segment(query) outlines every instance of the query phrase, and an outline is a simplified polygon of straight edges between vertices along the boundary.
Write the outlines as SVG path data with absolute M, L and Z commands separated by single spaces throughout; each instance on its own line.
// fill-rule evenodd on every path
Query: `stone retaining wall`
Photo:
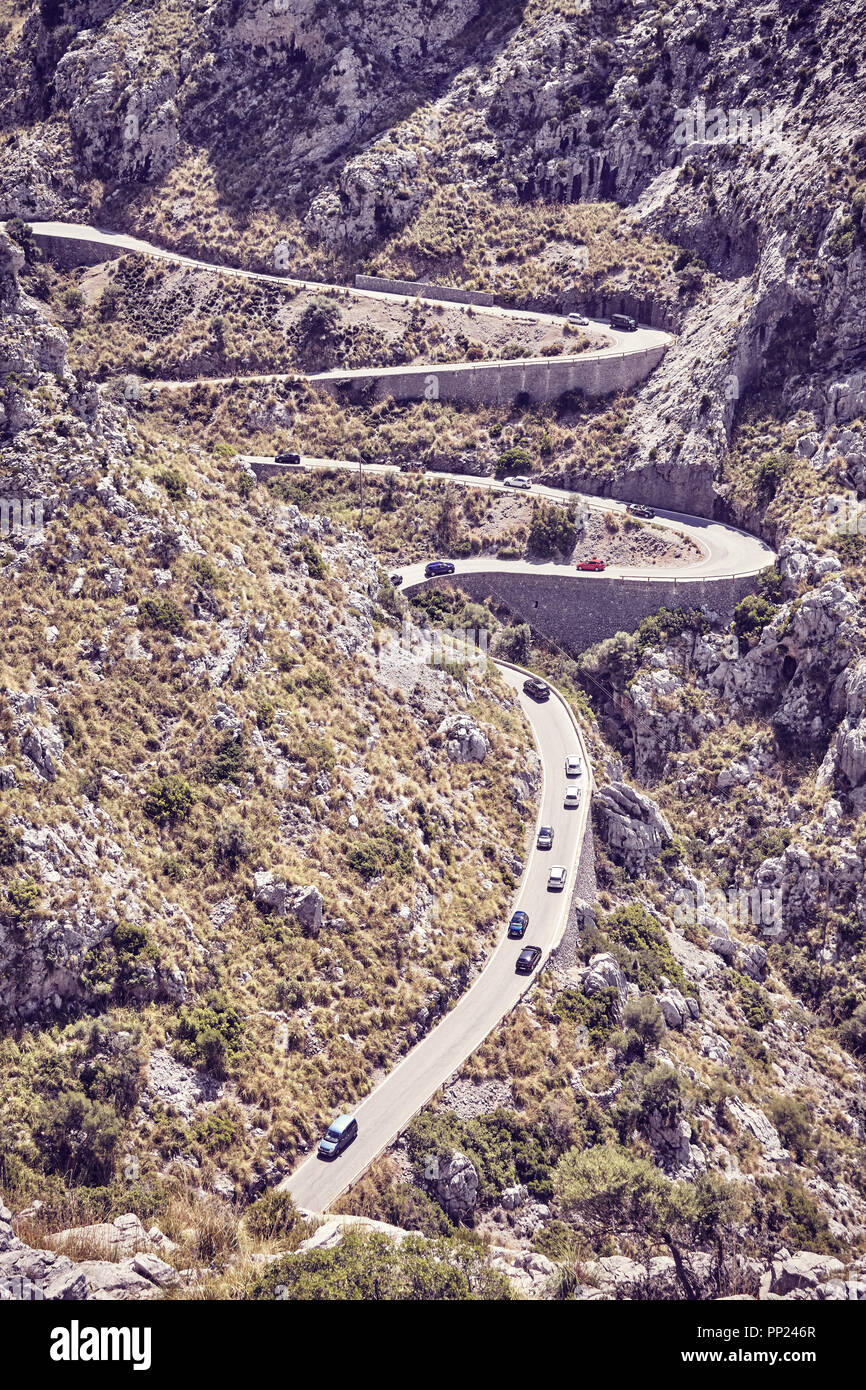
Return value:
M 494 306 L 495 300 L 493 293 L 467 290 L 431 283 L 356 274 L 354 283 L 356 288 L 409 296 L 489 307 Z
M 738 601 L 755 590 L 756 577 L 741 577 L 673 580 L 627 579 L 599 576 L 581 580 L 573 575 L 528 574 L 520 571 L 494 570 L 430 579 L 406 588 L 407 592 L 445 583 L 461 589 L 477 602 L 490 601 L 505 608 L 515 619 L 527 622 L 535 631 L 575 654 L 621 631 L 634 632 L 645 617 L 652 616 L 660 608 L 690 608 L 704 606 L 729 622 Z
M 375 369 L 308 377 L 309 383 L 340 398 L 360 402 L 379 401 L 390 397 L 396 400 L 448 400 L 482 404 L 509 403 L 522 395 L 535 402 L 553 401 L 568 390 L 578 390 L 595 397 L 631 389 L 646 377 L 662 359 L 666 347 L 658 346 L 638 352 L 600 356 L 592 354 L 571 358 L 474 364 L 464 367 L 407 367 L 404 371 L 387 373 Z

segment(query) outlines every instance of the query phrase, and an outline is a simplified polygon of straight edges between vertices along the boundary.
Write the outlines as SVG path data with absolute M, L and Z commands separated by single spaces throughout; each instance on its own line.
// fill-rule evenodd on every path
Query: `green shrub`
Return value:
M 554 1013 L 576 1025 L 587 1028 L 590 1043 L 595 1046 L 603 1044 L 614 1026 L 619 1005 L 619 994 L 615 987 L 608 987 L 590 996 L 573 989 L 562 990 L 555 998 Z
M 23 925 L 31 919 L 40 899 L 40 891 L 36 882 L 31 879 L 26 879 L 13 882 L 6 889 L 6 905 L 5 909 L 8 916 L 18 923 Z
M 633 1049 L 643 1057 L 649 1049 L 658 1045 L 665 1031 L 665 1023 L 661 1008 L 656 999 L 651 995 L 643 995 L 636 999 L 630 999 L 626 1002 L 623 1014 L 622 1023 L 631 1039 L 634 1039 Z
M 198 1119 L 192 1127 L 192 1133 L 195 1140 L 210 1154 L 216 1154 L 231 1148 L 242 1134 L 242 1125 L 238 1114 L 227 1107 L 212 1112 Z
M 629 979 L 636 981 L 643 992 L 650 992 L 658 987 L 664 975 L 686 995 L 693 993 L 681 969 L 673 955 L 663 928 L 640 906 L 632 904 L 617 909 L 603 920 L 603 929 L 611 942 L 625 947 L 631 956 L 625 956 L 621 961 L 622 968 Z
M 748 595 L 735 607 L 733 625 L 735 634 L 739 637 L 747 639 L 760 634 L 776 615 L 777 609 L 765 596 Z
M 512 474 L 528 474 L 532 472 L 533 462 L 532 457 L 528 450 L 522 444 L 503 450 L 496 465 L 496 476 L 502 476 Z
M 531 554 L 544 557 L 556 554 L 568 555 L 573 551 L 577 535 L 576 514 L 574 506 L 564 507 L 557 504 L 537 501 L 533 504 L 527 547 Z
M 214 860 L 217 865 L 225 864 L 232 873 L 241 862 L 247 859 L 252 851 L 244 827 L 233 821 L 218 828 L 214 838 Z
M 33 1129 L 33 1136 L 41 1159 L 47 1171 L 61 1175 L 69 1181 L 90 1186 L 107 1183 L 112 1175 L 117 1148 L 122 1132 L 122 1123 L 113 1107 L 102 1102 L 90 1100 L 83 1090 L 75 1089 L 43 1102 Z
M 401 878 L 412 872 L 414 862 L 410 843 L 406 834 L 395 827 L 387 825 L 373 834 L 358 840 L 346 849 L 345 858 L 349 867 L 368 881 L 392 869 Z
M 309 1225 L 300 1215 L 289 1192 L 272 1190 L 266 1193 L 250 1205 L 245 1212 L 244 1220 L 248 1230 L 257 1240 L 287 1244 L 294 1248 L 310 1233 Z
M 10 826 L 3 820 L 0 824 L 0 865 L 7 866 L 13 865 L 19 861 L 22 853 L 20 832 Z
M 484 1250 L 464 1239 L 427 1241 L 411 1235 L 398 1244 L 379 1232 L 349 1230 L 336 1248 L 290 1254 L 272 1263 L 250 1288 L 249 1297 L 254 1300 L 329 1301 L 484 1301 L 515 1298 L 507 1277 L 489 1268 Z
M 150 819 L 160 825 L 186 820 L 195 801 L 195 796 L 189 784 L 178 775 L 171 775 L 159 779 L 151 785 L 144 802 L 144 814 Z
M 778 1095 L 771 1099 L 769 1108 L 770 1116 L 784 1146 L 791 1151 L 798 1162 L 802 1162 L 812 1147 L 812 1131 L 809 1108 L 803 1103 L 790 1096 Z
M 175 469 L 166 469 L 156 474 L 155 479 L 165 490 L 170 498 L 175 501 L 181 501 L 187 497 L 187 487 L 182 475 Z
M 323 579 L 327 572 L 326 567 L 321 555 L 312 541 L 308 538 L 303 538 L 299 543 L 297 548 L 303 556 L 310 576 L 317 579 Z
M 242 1015 L 214 991 L 207 998 L 204 1004 L 195 1008 L 182 1008 L 177 1028 L 177 1049 L 182 1058 L 202 1068 L 219 1074 L 223 1072 L 225 1065 L 237 1056 L 243 1040 L 244 1026 Z
M 844 1248 L 838 1239 L 831 1234 L 827 1216 L 815 1200 L 803 1187 L 797 1177 L 779 1177 L 771 1179 L 759 1178 L 757 1182 L 758 1198 L 755 1225 L 762 1225 L 779 1244 L 793 1250 L 806 1250 L 826 1254 L 841 1254 Z
M 177 634 L 184 631 L 186 623 L 185 615 L 172 598 L 165 596 L 151 596 L 140 601 L 138 611 L 138 621 L 141 626 L 147 626 Z
M 774 1011 L 766 992 L 757 982 L 737 972 L 731 971 L 728 978 L 737 990 L 740 1004 L 749 1027 L 758 1031 L 774 1018 Z
M 205 761 L 202 767 L 201 775 L 204 781 L 213 785 L 225 782 L 239 784 L 242 777 L 249 769 L 249 759 L 241 736 L 227 732 L 219 742 L 213 757 Z

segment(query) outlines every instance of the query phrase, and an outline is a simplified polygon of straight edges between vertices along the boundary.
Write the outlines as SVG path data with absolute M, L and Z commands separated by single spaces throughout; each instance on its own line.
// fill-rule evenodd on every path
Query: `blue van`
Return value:
M 333 1122 L 320 1142 L 318 1148 L 318 1157 L 327 1160 L 336 1158 L 357 1136 L 358 1130 L 357 1121 L 352 1115 L 340 1115 Z

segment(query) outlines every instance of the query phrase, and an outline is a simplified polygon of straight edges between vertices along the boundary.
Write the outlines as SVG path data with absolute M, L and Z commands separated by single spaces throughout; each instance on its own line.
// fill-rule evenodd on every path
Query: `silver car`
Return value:
M 564 888 L 567 878 L 567 870 L 565 866 L 559 865 L 552 867 L 549 872 L 547 883 L 547 887 L 548 891 L 559 891 Z
M 527 490 L 531 488 L 531 480 L 524 475 L 507 476 L 503 481 L 505 486 Z
M 581 792 L 579 787 L 568 787 L 565 792 L 564 801 L 564 809 L 575 809 L 579 807 L 581 798 Z
M 569 778 L 579 777 L 582 773 L 582 766 L 580 757 L 577 755 L 568 755 L 565 760 L 565 775 Z

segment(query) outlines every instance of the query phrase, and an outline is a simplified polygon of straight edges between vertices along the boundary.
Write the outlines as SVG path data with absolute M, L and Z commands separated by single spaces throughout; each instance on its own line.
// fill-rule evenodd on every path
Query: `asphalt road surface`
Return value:
M 700 549 L 700 554 L 686 564 L 667 566 L 607 566 L 603 575 L 611 577 L 688 580 L 755 575 L 773 565 L 776 557 L 773 549 L 760 538 L 726 524 L 691 515 L 656 509 L 655 519 L 648 524 L 676 531 L 691 538 Z M 492 556 L 476 556 L 455 561 L 457 574 L 505 570 L 533 574 L 569 574 L 577 580 L 592 582 L 603 576 L 599 573 L 576 571 L 573 562 L 538 562 L 527 560 L 502 560 Z M 516 494 L 549 500 L 572 501 L 598 511 L 626 515 L 628 503 L 534 483 L 529 490 Z M 512 491 L 503 482 L 489 478 L 430 471 L 408 475 L 414 479 L 437 479 L 461 486 L 493 491 Z M 303 457 L 303 467 L 313 470 L 340 468 L 359 474 L 358 461 Z M 425 560 L 412 565 L 394 567 L 402 575 L 404 587 L 409 588 L 423 580 Z M 392 464 L 365 464 L 362 469 L 363 475 L 382 475 L 397 471 Z M 243 455 L 239 458 L 255 463 L 274 463 L 273 457 Z M 449 557 L 430 555 L 428 559 Z
M 261 272 L 217 264 L 185 255 L 126 234 L 105 231 L 83 224 L 50 221 L 29 223 L 32 232 L 39 235 L 76 239 L 105 245 L 107 259 L 124 254 L 140 254 L 172 262 L 179 265 L 261 282 L 278 284 L 320 292 L 335 288 L 358 299 L 371 299 L 403 304 L 409 295 L 310 281 L 275 273 Z M 671 345 L 673 337 L 665 332 L 645 327 L 629 332 L 612 329 L 607 320 L 588 320 L 587 332 L 603 335 L 605 346 L 579 354 L 581 360 L 641 353 L 652 347 Z M 530 321 L 559 326 L 564 324 L 566 316 L 498 306 L 473 306 L 473 315 Z M 351 379 L 405 372 L 408 366 L 391 368 L 339 370 L 309 376 L 308 381 Z M 299 372 L 285 372 L 206 378 L 215 384 L 249 381 L 296 379 Z M 488 367 L 498 365 L 493 361 L 481 363 L 440 363 L 429 366 L 431 371 L 457 368 L 470 371 L 481 365 Z M 149 381 L 148 386 L 164 389 L 186 389 L 196 384 L 194 380 L 182 381 Z M 560 359 L 549 357 L 519 359 L 523 364 L 549 363 Z M 424 364 L 411 364 L 418 368 L 423 369 Z
M 522 692 L 525 673 L 500 665 L 505 680 L 518 691 L 518 699 L 531 724 L 542 762 L 544 781 L 539 824 L 553 825 L 555 836 L 552 850 L 540 851 L 532 847 L 513 907 L 528 911 L 530 923 L 522 942 L 506 940 L 507 921 L 503 920 L 496 945 L 482 973 L 443 1020 L 396 1066 L 354 1112 L 358 1121 L 358 1139 L 331 1162 L 318 1159 L 315 1152 L 280 1184 L 305 1209 L 323 1213 L 390 1143 L 520 999 L 533 977 L 517 975 L 514 966 L 521 949 L 528 944 L 542 947 L 542 966 L 564 931 L 581 848 L 588 820 L 590 770 L 566 705 L 554 692 L 548 702 L 538 704 Z M 556 863 L 567 866 L 568 880 L 563 892 L 547 891 L 548 868 Z M 565 779 L 565 756 L 578 753 L 583 767 L 579 779 Z M 582 787 L 580 807 L 570 810 L 564 809 L 564 791 L 569 784 Z M 345 1108 L 335 1096 L 335 1115 Z

